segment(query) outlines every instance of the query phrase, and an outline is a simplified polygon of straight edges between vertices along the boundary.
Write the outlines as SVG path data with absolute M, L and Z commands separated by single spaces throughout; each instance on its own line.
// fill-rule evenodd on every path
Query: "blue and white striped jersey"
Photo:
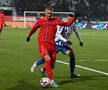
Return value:
M 59 26 L 57 27 L 56 40 L 55 38 L 56 45 L 59 45 L 62 46 L 67 44 L 65 42 L 69 39 L 73 32 L 74 30 L 75 32 L 76 28 L 75 24 L 72 24 L 72 25 L 68 27 L 64 26 Z

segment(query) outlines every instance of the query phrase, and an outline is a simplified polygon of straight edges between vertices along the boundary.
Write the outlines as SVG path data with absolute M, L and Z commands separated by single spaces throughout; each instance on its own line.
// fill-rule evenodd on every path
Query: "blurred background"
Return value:
M 47 5 L 49 5 L 53 7 L 55 12 L 69 12 L 76 11 L 80 13 L 80 17 L 79 21 L 85 21 L 89 22 L 92 21 L 96 21 L 97 23 L 101 21 L 108 21 L 108 0 L 0 0 L 0 9 L 4 9 L 4 12 L 5 16 L 11 16 L 13 17 L 9 17 L 4 20 L 12 20 L 16 21 L 16 19 L 17 15 L 18 17 L 17 19 L 23 19 L 18 16 L 23 16 L 24 16 L 24 11 L 44 11 L 44 7 Z

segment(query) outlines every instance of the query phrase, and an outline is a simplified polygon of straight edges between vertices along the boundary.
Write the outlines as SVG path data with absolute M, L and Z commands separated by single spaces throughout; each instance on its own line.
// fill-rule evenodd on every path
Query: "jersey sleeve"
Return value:
M 60 34 L 63 32 L 63 28 L 65 27 L 58 26 L 57 28 L 56 37 L 64 42 L 68 41 Z
M 65 22 L 59 19 L 57 19 L 57 25 L 64 26 L 69 26 L 77 19 L 75 18 L 71 18 L 69 21 Z
M 61 33 L 63 31 L 63 27 L 59 26 L 57 26 L 57 33 Z
M 29 37 L 31 37 L 33 33 L 35 33 L 38 28 L 40 27 L 40 21 L 37 21 L 34 25 L 29 34 Z
M 77 30 L 76 29 L 76 25 L 74 25 L 76 24 L 72 25 L 71 29 L 73 29 L 73 31 L 74 31 L 76 36 L 80 43 L 81 41 L 81 39 L 79 34 Z

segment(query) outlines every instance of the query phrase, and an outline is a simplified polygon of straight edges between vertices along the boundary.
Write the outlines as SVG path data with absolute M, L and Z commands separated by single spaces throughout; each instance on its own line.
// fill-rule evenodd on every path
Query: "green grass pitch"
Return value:
M 38 51 L 37 40 L 37 36 L 38 32 L 37 32 L 31 37 L 31 41 L 29 42 L 30 43 L 26 42 L 26 38 L 30 29 L 18 29 L 5 28 L 3 31 L 1 36 L 0 37 L 0 90 L 53 90 L 53 88 L 49 87 L 46 89 L 41 87 L 39 81 L 41 79 L 41 75 L 39 71 L 42 65 L 37 68 L 33 74 L 32 72 L 31 74 L 30 69 L 34 61 L 38 60 L 40 57 L 40 55 Z M 101 31 L 93 30 L 79 30 L 79 32 L 83 41 L 85 42 L 84 46 L 82 47 L 79 46 L 79 43 L 77 39 L 74 34 L 72 35 L 70 39 L 73 43 L 72 47 L 73 47 L 76 57 L 76 64 L 79 65 L 97 70 L 99 70 L 108 73 L 108 30 L 99 30 Z M 56 63 L 55 69 L 53 70 L 54 76 L 55 81 L 59 84 L 59 87 L 55 89 L 58 90 L 108 90 L 108 76 L 98 73 L 92 71 L 86 70 L 80 68 L 76 68 L 76 73 L 80 74 L 82 76 L 78 79 L 70 79 L 69 70 L 69 66 L 64 64 Z M 65 62 L 69 62 L 69 58 L 61 53 L 58 53 L 57 56 L 57 60 L 60 60 Z

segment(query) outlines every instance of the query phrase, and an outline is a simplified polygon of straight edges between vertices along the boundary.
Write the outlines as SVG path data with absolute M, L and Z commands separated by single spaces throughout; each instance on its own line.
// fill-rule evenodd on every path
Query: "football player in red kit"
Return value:
M 4 20 L 4 15 L 3 10 L 0 10 L 0 36 L 3 28 Z
M 50 85 L 53 87 L 58 87 L 58 86 L 55 82 L 53 78 L 52 70 L 54 67 L 56 59 L 56 50 L 55 41 L 55 37 L 57 29 L 57 25 L 64 26 L 70 26 L 76 19 L 78 15 L 79 14 L 74 15 L 76 16 L 72 18 L 68 21 L 66 22 L 59 20 L 61 19 L 55 18 L 52 17 L 53 13 L 53 8 L 49 6 L 45 8 L 45 15 L 44 17 L 39 19 L 35 24 L 31 30 L 27 38 L 27 41 L 30 41 L 30 38 L 35 31 L 39 29 L 37 28 L 40 28 L 38 36 L 38 46 L 41 56 L 41 57 L 45 59 L 45 65 L 42 69 L 41 71 L 43 74 L 46 70 L 46 73 L 49 79 L 51 80 Z

